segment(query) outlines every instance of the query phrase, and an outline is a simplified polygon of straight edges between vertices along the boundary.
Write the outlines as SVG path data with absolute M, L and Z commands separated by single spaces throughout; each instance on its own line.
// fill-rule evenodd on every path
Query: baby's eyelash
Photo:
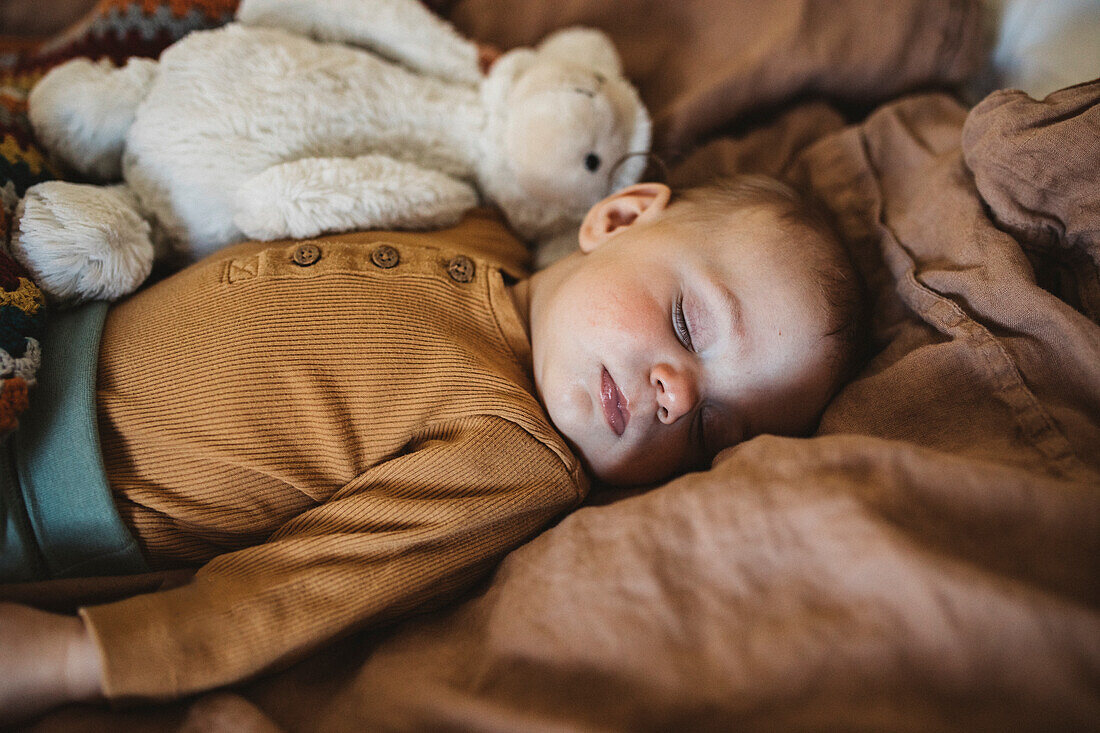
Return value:
M 683 311 L 683 295 L 681 292 L 676 301 L 673 312 L 673 325 L 677 336 L 683 346 L 689 350 L 694 351 L 691 335 Z

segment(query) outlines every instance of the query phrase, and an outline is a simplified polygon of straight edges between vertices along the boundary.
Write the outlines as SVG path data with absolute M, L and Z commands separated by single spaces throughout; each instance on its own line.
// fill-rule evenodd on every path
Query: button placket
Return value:
M 292 256 L 292 260 L 297 266 L 306 267 L 314 264 L 321 259 L 322 254 L 320 248 L 316 244 L 306 243 L 298 246 L 295 250 Z
M 474 278 L 475 270 L 475 266 L 473 262 L 470 258 L 463 255 L 457 255 L 449 260 L 446 267 L 449 276 L 455 281 L 461 283 L 468 283 Z
M 382 269 L 389 269 L 398 265 L 400 261 L 400 254 L 395 248 L 389 245 L 380 245 L 371 252 L 371 260 L 374 265 Z

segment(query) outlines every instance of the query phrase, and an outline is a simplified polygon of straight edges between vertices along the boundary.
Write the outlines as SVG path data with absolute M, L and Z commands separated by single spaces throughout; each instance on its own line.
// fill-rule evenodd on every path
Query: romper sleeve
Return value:
M 581 498 L 580 481 L 551 449 L 517 425 L 500 417 L 480 416 L 447 424 L 399 455 L 359 475 L 326 502 L 305 512 L 279 529 L 263 544 L 218 556 L 201 568 L 186 586 L 80 610 L 102 656 L 104 692 L 108 698 L 168 699 L 228 684 L 295 661 L 337 636 L 435 605 L 469 586 L 499 559 Z

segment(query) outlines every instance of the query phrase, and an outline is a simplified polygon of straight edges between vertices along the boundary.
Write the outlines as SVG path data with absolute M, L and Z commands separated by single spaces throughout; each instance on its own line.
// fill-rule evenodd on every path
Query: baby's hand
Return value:
M 53 707 L 64 703 L 95 700 L 101 693 L 101 673 L 99 656 L 81 619 L 40 611 L 26 606 L 0 602 L 0 720 L 10 723 L 43 713 Z

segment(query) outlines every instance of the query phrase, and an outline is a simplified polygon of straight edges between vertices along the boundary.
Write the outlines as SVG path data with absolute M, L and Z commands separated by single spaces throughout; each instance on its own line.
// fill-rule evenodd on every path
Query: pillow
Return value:
M 459 0 L 438 5 L 465 35 L 506 49 L 531 44 L 557 28 L 578 24 L 600 28 L 614 40 L 628 77 L 637 85 L 654 121 L 654 152 L 671 160 L 734 123 L 740 123 L 804 97 L 823 98 L 856 106 L 871 105 L 911 90 L 961 85 L 984 63 L 980 0 L 788 0 L 694 0 L 688 3 L 665 0 L 572 0 L 568 2 L 509 0 L 507 12 L 501 12 L 499 0 Z

